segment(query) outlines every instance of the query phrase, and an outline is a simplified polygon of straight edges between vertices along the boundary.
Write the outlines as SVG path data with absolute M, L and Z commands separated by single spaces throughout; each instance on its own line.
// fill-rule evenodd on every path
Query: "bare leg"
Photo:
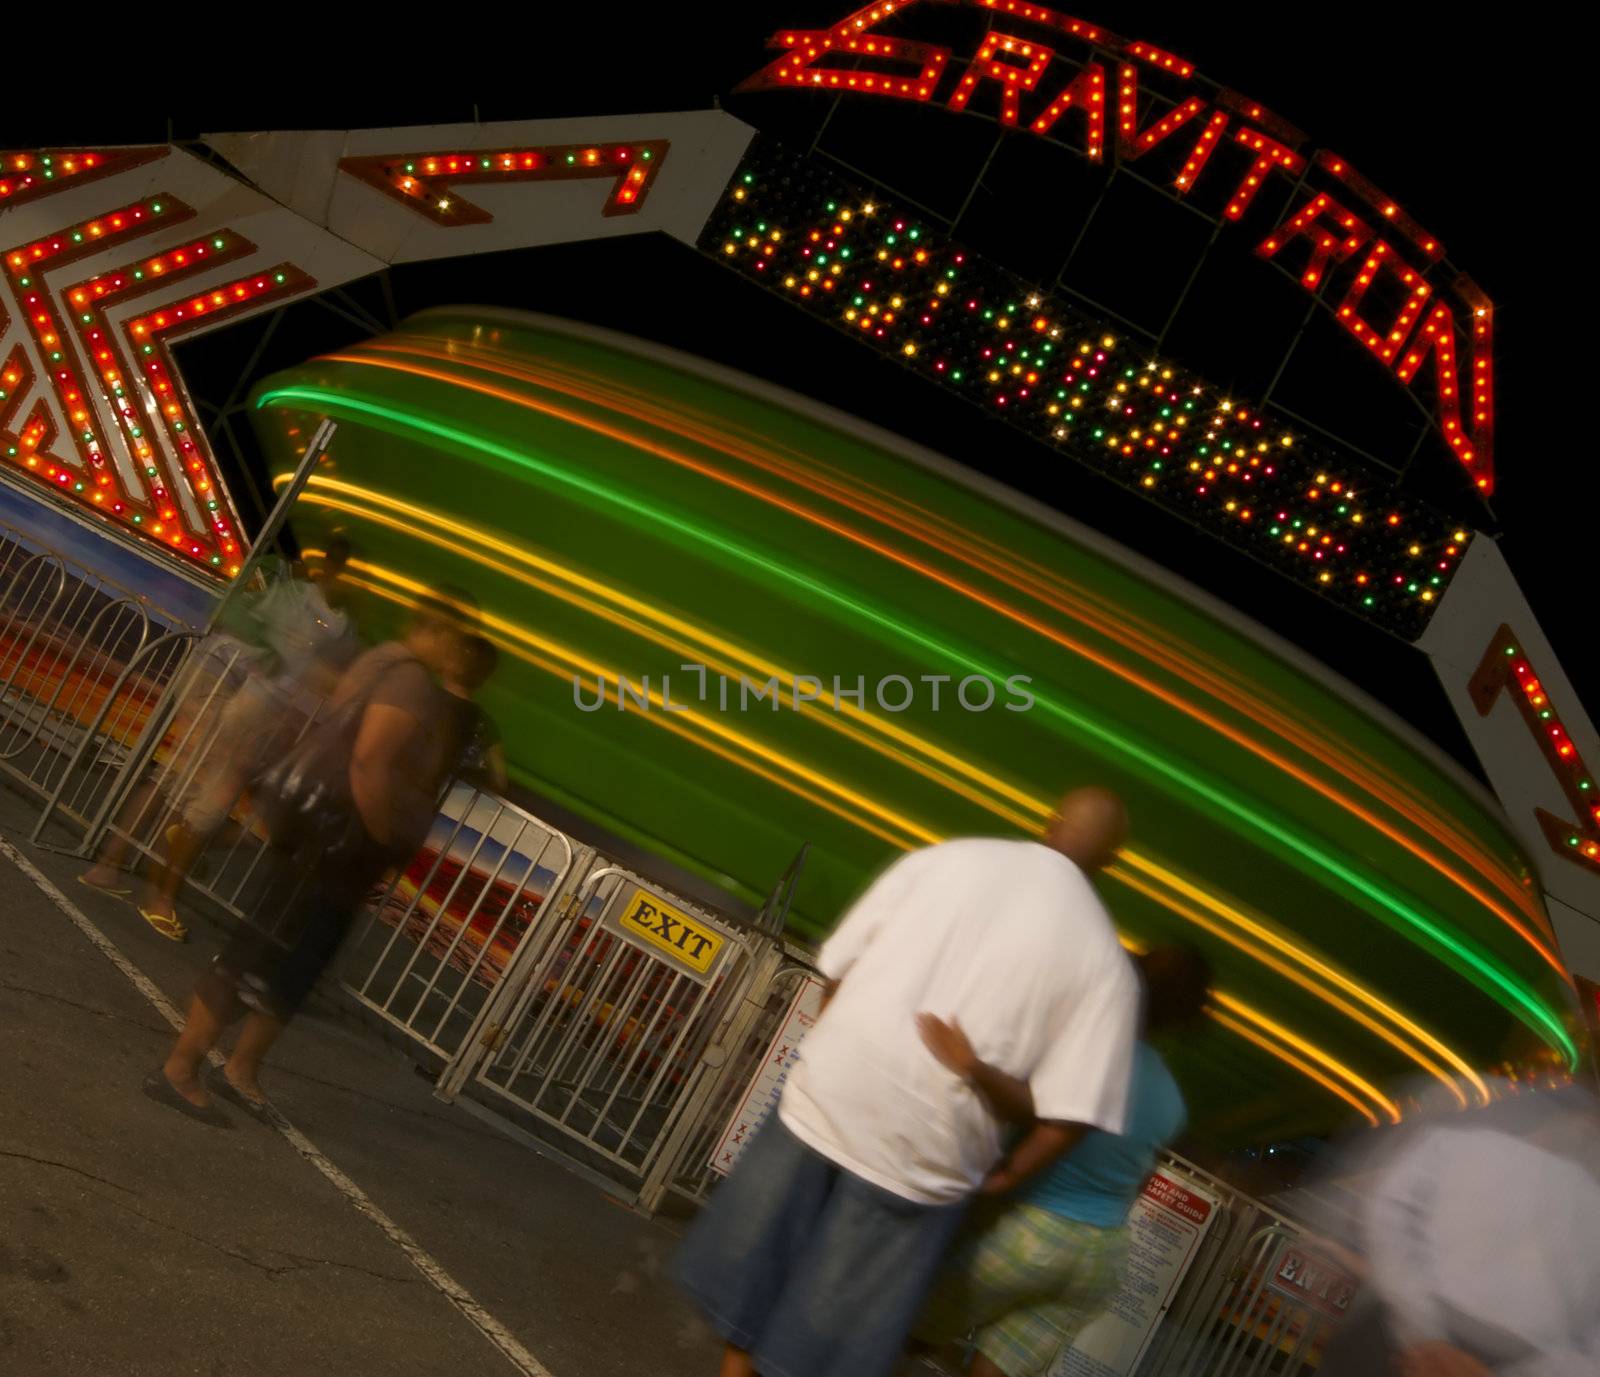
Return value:
M 176 898 L 187 872 L 204 847 L 205 837 L 191 829 L 180 819 L 169 831 L 166 861 L 156 875 L 148 905 L 151 910 L 168 917 L 176 917 Z
M 228 819 L 230 811 L 249 781 L 230 755 L 221 761 L 209 763 L 206 779 L 198 783 L 198 792 L 185 812 L 180 812 L 167 832 L 167 853 L 165 862 L 157 873 L 146 904 L 150 910 L 164 917 L 176 919 L 176 901 L 184 880 L 194 863 Z M 204 819 L 198 829 L 190 824 L 190 816 Z
M 750 1353 L 727 1344 L 719 1372 L 719 1377 L 757 1377 Z
M 252 1012 L 247 1018 L 241 1030 L 240 1036 L 223 1071 L 231 1085 L 248 1099 L 263 1103 L 266 1098 L 259 1084 L 259 1075 L 263 1058 L 285 1028 L 284 1023 L 268 1015 Z
M 163 1067 L 163 1071 L 170 1084 L 191 1103 L 203 1109 L 212 1103 L 198 1079 L 200 1066 L 227 1026 L 227 1021 L 213 1009 L 198 991 L 192 999 L 185 1024 Z
M 116 883 L 124 870 L 130 844 L 120 831 L 131 831 L 134 825 L 147 810 L 156 793 L 156 783 L 148 779 L 134 790 L 117 817 L 118 830 L 108 828 L 94 863 L 83 875 L 84 880 L 92 885 L 103 887 Z

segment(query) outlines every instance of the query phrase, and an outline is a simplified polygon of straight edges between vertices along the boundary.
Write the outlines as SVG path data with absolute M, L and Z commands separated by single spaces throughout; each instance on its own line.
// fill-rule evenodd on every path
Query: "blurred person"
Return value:
M 197 983 L 184 1028 L 162 1068 L 148 1078 L 144 1089 L 153 1099 L 217 1127 L 229 1124 L 198 1074 L 207 1054 L 234 1021 L 249 1014 L 221 1075 L 209 1078 L 209 1090 L 251 1111 L 266 1102 L 258 1081 L 262 1061 L 338 949 L 368 888 L 386 867 L 413 854 L 426 835 L 444 777 L 451 764 L 451 710 L 433 675 L 444 675 L 472 630 L 460 601 L 434 598 L 420 604 L 402 640 L 385 643 L 361 655 L 342 677 L 329 704 L 329 738 L 315 743 L 320 768 L 330 773 L 331 812 L 342 832 L 297 842 L 281 870 L 302 879 L 288 946 L 250 929 L 240 930 Z
M 475 696 L 498 668 L 499 653 L 493 642 L 481 634 L 464 639 L 444 674 L 443 687 L 450 696 L 456 744 L 453 772 L 457 779 L 475 789 L 504 794 L 508 781 L 503 739 L 496 721 L 476 702 Z
M 913 1334 L 920 1345 L 939 1350 L 973 1337 L 968 1377 L 1044 1377 L 1084 1324 L 1102 1309 L 1120 1283 L 1128 1249 L 1127 1217 L 1157 1163 L 1158 1155 L 1180 1137 L 1188 1117 L 1182 1091 L 1151 1039 L 1159 1040 L 1190 1027 L 1200 1017 L 1211 981 L 1210 965 L 1197 950 L 1180 944 L 1154 948 L 1135 959 L 1142 989 L 1142 1037 L 1135 1051 L 1126 1124 L 1120 1133 L 1092 1130 L 1072 1149 L 1026 1182 L 996 1181 L 1008 1194 L 980 1205 L 938 1278 Z M 922 1013 L 917 1023 L 925 1044 L 940 1063 L 976 1090 L 999 1118 L 1024 1128 L 1036 1119 L 1030 1085 L 981 1060 L 960 1024 Z
M 273 583 L 263 595 L 223 615 L 222 631 L 251 648 L 244 680 L 220 708 L 211 742 L 165 836 L 166 854 L 137 908 L 152 930 L 172 941 L 187 941 L 187 928 L 176 912 L 176 899 L 191 866 L 223 826 L 261 763 L 291 747 L 310 703 L 327 696 L 359 649 L 348 614 L 333 605 L 342 602 L 340 580 L 352 554 L 346 538 L 335 534 L 318 562 L 294 565 L 289 577 Z M 128 839 L 155 799 L 156 785 L 151 782 L 130 796 L 117 829 L 109 831 L 95 864 L 79 877 L 81 883 L 119 896 L 133 893 L 123 870 L 131 843 Z
M 691 1228 L 676 1262 L 679 1278 L 726 1342 L 721 1377 L 884 1377 L 897 1366 L 911 1325 L 972 1197 L 1042 1170 L 1091 1127 L 1120 1132 L 1124 1124 L 1137 1019 L 1138 983 L 1090 879 L 1118 850 L 1128 831 L 1124 804 L 1103 788 L 1067 793 L 1040 840 L 964 839 L 931 846 L 897 859 L 851 908 L 820 952 L 818 967 L 827 982 L 824 1012 L 809 1033 L 777 1108 Z M 1000 1122 L 979 1094 L 928 1054 L 913 1019 L 928 1008 L 963 1026 L 983 1061 L 1030 1084 L 1038 1118 L 1001 1163 Z
M 1531 1092 L 1491 1080 L 1494 1104 L 1465 1111 L 1435 1099 L 1411 1124 L 1387 1129 L 1346 1153 L 1339 1173 L 1357 1200 L 1353 1248 L 1323 1245 L 1364 1281 L 1319 1367 L 1320 1377 L 1593 1377 L 1600 1372 L 1600 1107 L 1591 1093 L 1577 1086 Z
M 509 783 L 502 737 L 497 722 L 476 702 L 475 695 L 498 668 L 499 653 L 491 640 L 480 634 L 463 639 L 441 679 L 447 695 L 451 725 L 449 757 L 451 763 L 441 790 L 446 798 L 453 782 L 459 782 L 474 790 L 504 794 Z M 399 875 L 393 868 L 380 875 L 367 895 L 366 905 L 382 909 L 392 894 Z

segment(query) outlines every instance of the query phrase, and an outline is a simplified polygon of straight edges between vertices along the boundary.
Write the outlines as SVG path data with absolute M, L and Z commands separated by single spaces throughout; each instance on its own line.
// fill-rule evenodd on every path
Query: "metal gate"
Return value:
M 578 852 L 564 833 L 493 794 L 458 785 L 448 796 L 428 842 L 410 864 L 394 876 L 349 945 L 343 961 L 346 991 L 365 1007 L 449 1063 L 455 1063 L 476 1040 L 488 1006 L 524 943 L 541 941 L 550 914 L 565 903 Z
M 541 928 L 518 948 L 498 996 L 485 1011 L 483 1031 L 440 1078 L 439 1091 L 446 1098 L 463 1091 L 510 1106 L 558 1142 L 581 1146 L 584 1157 L 601 1160 L 609 1174 L 639 1184 L 639 1201 L 648 1209 L 660 1201 L 671 1168 L 696 1130 L 730 1044 L 754 1015 L 744 996 L 758 979 L 763 985 L 780 958 L 775 945 L 757 933 L 739 928 L 602 857 L 595 857 L 559 912 L 547 904 Z
M 765 981 L 753 984 L 744 1002 L 748 1016 L 742 1029 L 732 1029 L 724 1042 L 729 1057 L 719 1076 L 707 1088 L 704 1104 L 695 1117 L 695 1126 L 673 1164 L 667 1185 L 672 1192 L 698 1205 L 707 1201 L 721 1178 L 710 1166 L 714 1148 L 758 1070 L 775 1032 L 784 1021 L 807 979 L 815 975 L 813 967 L 786 962 Z
M 1321 1261 L 1299 1227 L 1285 1221 L 1254 1230 L 1232 1254 L 1231 1264 L 1207 1290 L 1209 1303 L 1194 1317 L 1204 1322 L 1183 1334 L 1184 1325 L 1176 1326 L 1165 1362 L 1141 1370 L 1150 1377 L 1266 1377 L 1302 1377 L 1316 1370 L 1326 1346 L 1350 1306 L 1356 1284 L 1336 1266 Z
M 374 901 L 340 962 L 345 991 L 370 1013 L 432 1056 L 440 1098 L 468 1097 L 527 1129 L 542 1143 L 634 1191 L 646 1209 L 658 1204 L 688 1143 L 701 1134 L 731 1048 L 740 1049 L 763 1001 L 747 1002 L 747 991 L 765 987 L 781 959 L 779 946 L 571 841 L 561 830 L 495 795 L 459 786 L 448 797 L 426 846 Z
M 1328 1342 L 1349 1310 L 1358 1282 L 1337 1263 L 1319 1255 L 1316 1239 L 1303 1227 L 1182 1159 L 1166 1154 L 1171 1163 L 1219 1198 L 1221 1210 L 1136 1372 L 1140 1377 L 1305 1377 L 1316 1370 Z
M 77 788 L 86 757 L 115 767 L 161 693 L 183 653 L 164 633 L 164 618 L 144 599 L 97 573 L 77 566 L 53 551 L 32 549 L 22 533 L 0 524 L 0 769 L 26 791 L 49 802 L 46 812 L 83 826 L 85 813 L 62 798 L 70 790 L 76 802 L 94 793 Z M 98 790 L 108 784 L 108 769 L 91 770 Z

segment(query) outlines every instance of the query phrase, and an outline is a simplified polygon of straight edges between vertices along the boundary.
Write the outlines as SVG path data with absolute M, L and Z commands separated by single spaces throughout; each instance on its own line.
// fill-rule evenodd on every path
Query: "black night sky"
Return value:
M 1445 242 L 1451 261 L 1474 277 L 1496 303 L 1498 493 L 1492 521 L 1532 605 L 1580 689 L 1598 682 L 1577 672 L 1593 616 L 1586 552 L 1600 495 L 1575 382 L 1560 313 L 1582 311 L 1564 277 L 1582 268 L 1540 237 L 1557 234 L 1574 191 L 1543 190 L 1558 152 L 1544 140 L 1565 118 L 1535 93 L 1539 44 L 1514 57 L 1501 27 L 1441 26 L 1441 7 L 1405 3 L 1364 10 L 1241 3 L 1210 7 L 1102 0 L 1075 13 L 1189 57 L 1204 75 L 1259 100 L 1308 132 L 1308 147 L 1337 149 Z M 0 147 L 155 141 L 225 130 L 366 127 L 702 108 L 714 100 L 773 135 L 817 119 L 820 98 L 788 92 L 734 96 L 731 88 L 768 61 L 765 39 L 777 27 L 823 26 L 848 12 L 849 0 L 775 0 L 761 4 L 662 5 L 648 11 L 599 4 L 462 15 L 457 35 L 445 11 L 431 11 L 378 40 L 354 33 L 318 40 L 322 17 L 281 12 L 241 26 L 228 48 L 241 64 L 236 80 L 221 84 L 217 51 L 150 53 L 166 75 L 118 101 L 114 85 L 99 88 L 104 104 L 76 106 L 61 86 L 13 87 L 5 100 Z M 1080 470 L 671 241 L 650 237 L 402 267 L 392 277 L 401 314 L 444 303 L 490 302 L 586 319 L 711 357 L 861 415 L 1023 488 L 1172 568 L 1290 637 L 1394 707 L 1471 766 L 1470 754 L 1423 657 L 1086 470 Z M 352 341 L 354 328 L 328 313 L 298 308 L 278 334 L 262 372 Z M 246 355 L 223 334 L 180 355 L 203 394 L 208 368 L 224 394 Z M 925 174 L 956 116 L 926 109 L 905 153 Z M 1178 357 L 1204 375 L 1228 382 L 1225 360 Z M 1043 210 L 1024 202 L 1004 207 L 1039 234 Z M 1349 369 L 1377 368 L 1351 340 Z

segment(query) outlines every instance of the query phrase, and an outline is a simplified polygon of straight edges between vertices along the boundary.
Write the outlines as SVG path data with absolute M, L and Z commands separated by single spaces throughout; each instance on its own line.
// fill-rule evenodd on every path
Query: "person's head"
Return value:
M 442 676 L 448 675 L 465 642 L 477 633 L 478 609 L 470 594 L 455 588 L 439 588 L 416 605 L 403 642 L 431 671 Z
M 1209 961 L 1198 949 L 1187 944 L 1173 943 L 1154 947 L 1134 959 L 1144 987 L 1144 1016 L 1146 1033 L 1155 1033 L 1180 1029 L 1193 1024 L 1200 1017 L 1212 983 L 1212 971 Z
M 499 660 L 499 653 L 493 642 L 481 634 L 465 636 L 460 640 L 445 677 L 448 686 L 471 696 L 495 673 Z
M 1043 839 L 1046 844 L 1066 856 L 1087 873 L 1104 868 L 1127 838 L 1129 822 L 1126 806 L 1116 794 L 1098 785 L 1071 790 L 1063 796 L 1046 827 Z

